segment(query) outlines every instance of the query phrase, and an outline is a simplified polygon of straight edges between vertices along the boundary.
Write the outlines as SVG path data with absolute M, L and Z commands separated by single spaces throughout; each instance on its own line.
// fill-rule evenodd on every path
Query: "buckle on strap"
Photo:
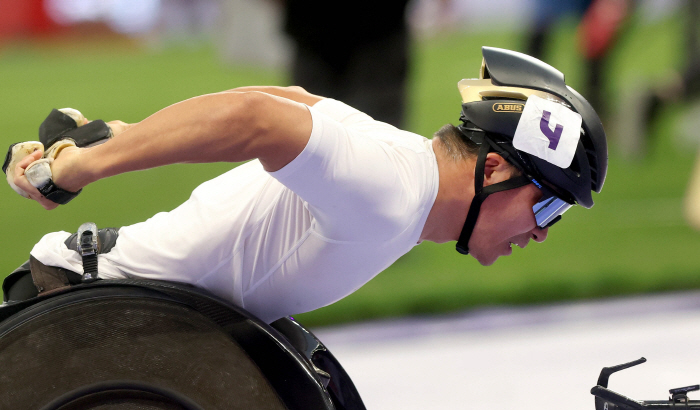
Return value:
M 77 232 L 77 250 L 81 257 L 83 262 L 83 268 L 84 272 L 82 278 L 82 282 L 90 282 L 96 280 L 98 275 L 97 263 L 98 247 L 98 230 L 96 224 L 92 222 L 86 222 L 81 225 Z

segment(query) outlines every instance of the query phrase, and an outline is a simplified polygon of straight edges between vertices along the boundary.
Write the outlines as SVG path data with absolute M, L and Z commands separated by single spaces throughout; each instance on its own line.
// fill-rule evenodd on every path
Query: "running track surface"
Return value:
M 470 311 L 458 315 L 376 322 L 332 328 L 322 328 L 313 330 L 350 374 L 369 410 L 390 409 L 506 409 L 521 410 L 549 408 L 561 408 L 569 410 L 594 410 L 594 402 L 590 390 L 596 383 L 601 368 L 646 357 L 648 362 L 612 375 L 608 388 L 636 400 L 664 400 L 668 398 L 668 389 L 700 383 L 700 291 L 643 297 L 520 308 L 504 308 Z M 700 392 L 689 393 L 689 398 L 700 400 Z

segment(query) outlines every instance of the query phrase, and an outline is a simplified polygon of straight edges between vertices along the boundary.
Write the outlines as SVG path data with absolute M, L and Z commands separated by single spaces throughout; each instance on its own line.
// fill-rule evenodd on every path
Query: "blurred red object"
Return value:
M 61 26 L 54 22 L 47 14 L 44 0 L 0 0 L 0 40 L 5 40 L 13 38 L 30 37 L 41 36 L 54 33 L 60 30 Z
M 580 48 L 586 58 L 590 60 L 601 58 L 613 44 L 617 34 L 630 10 L 630 0 L 595 0 L 588 9 L 583 17 L 579 26 L 578 35 Z

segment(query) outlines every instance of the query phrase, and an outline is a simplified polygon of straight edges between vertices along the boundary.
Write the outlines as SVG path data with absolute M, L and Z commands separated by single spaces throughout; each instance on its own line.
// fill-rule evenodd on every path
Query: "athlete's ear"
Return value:
M 484 186 L 495 184 L 513 178 L 514 167 L 498 154 L 492 152 L 487 154 L 484 171 L 485 176 L 484 179 Z

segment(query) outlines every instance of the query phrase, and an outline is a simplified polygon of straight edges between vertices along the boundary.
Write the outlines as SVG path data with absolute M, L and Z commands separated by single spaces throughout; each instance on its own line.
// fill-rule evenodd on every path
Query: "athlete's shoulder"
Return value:
M 370 122 L 374 121 L 370 116 L 351 106 L 338 100 L 330 98 L 325 98 L 313 104 L 312 109 L 322 113 L 336 121 L 340 122 L 347 125 L 354 124 L 360 122 Z

